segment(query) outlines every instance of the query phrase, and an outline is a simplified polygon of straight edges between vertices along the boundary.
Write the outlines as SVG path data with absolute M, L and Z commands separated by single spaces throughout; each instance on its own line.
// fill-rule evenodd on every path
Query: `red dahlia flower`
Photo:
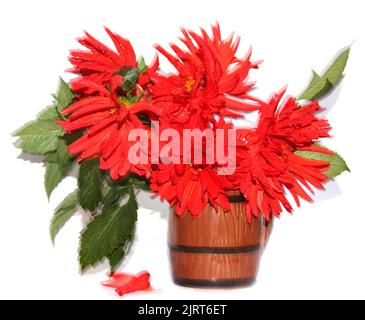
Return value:
M 71 81 L 72 88 L 75 92 L 92 93 L 92 88 L 88 88 L 88 84 L 91 82 L 102 85 L 109 86 L 113 77 L 127 67 L 132 68 L 137 68 L 138 64 L 134 50 L 130 42 L 126 39 L 117 34 L 113 33 L 109 29 L 105 27 L 106 31 L 112 40 L 116 49 L 116 52 L 93 37 L 89 33 L 85 32 L 85 36 L 78 40 L 80 44 L 87 48 L 87 50 L 71 50 L 69 60 L 74 67 L 68 71 L 82 76 Z M 143 65 L 144 61 L 139 65 L 145 69 L 143 74 L 138 78 L 138 83 L 143 86 L 148 82 L 149 75 L 154 73 L 158 67 L 158 61 L 157 56 L 149 68 Z
M 149 76 L 155 72 L 158 66 L 158 59 L 153 63 L 151 67 L 147 67 L 142 59 L 137 63 L 135 53 L 129 41 L 105 28 L 116 48 L 116 52 L 100 42 L 87 33 L 79 42 L 89 50 L 71 50 L 70 62 L 75 66 L 70 71 L 81 75 L 71 82 L 72 88 L 77 94 L 78 101 L 70 105 L 62 111 L 62 115 L 68 118 L 64 121 L 58 121 L 64 130 L 70 132 L 80 130 L 84 130 L 82 137 L 72 144 L 69 148 L 70 153 L 77 156 L 80 161 L 90 158 L 100 157 L 100 169 L 110 170 L 110 175 L 114 179 L 124 176 L 130 172 L 149 177 L 150 171 L 150 164 L 132 164 L 128 159 L 129 148 L 135 143 L 128 141 L 128 135 L 132 129 L 145 129 L 146 127 L 137 116 L 141 113 L 151 115 L 155 114 L 157 109 L 147 102 L 146 89 L 149 83 Z
M 148 177 L 150 173 L 150 164 L 141 164 L 133 165 L 128 159 L 128 153 L 129 149 L 135 142 L 128 141 L 129 132 L 133 129 L 148 129 L 137 116 L 140 113 L 146 113 L 152 115 L 158 111 L 150 104 L 142 101 L 136 103 L 132 103 L 125 98 L 118 97 L 115 88 L 110 92 L 101 86 L 95 85 L 92 88 L 97 88 L 103 95 L 85 97 L 67 107 L 62 111 L 62 115 L 69 118 L 65 121 L 57 121 L 66 131 L 70 132 L 86 129 L 82 137 L 69 146 L 69 152 L 74 155 L 78 155 L 79 161 L 90 158 L 100 157 L 100 165 L 101 169 L 110 170 L 110 174 L 113 179 L 117 179 L 124 176 L 130 172 L 140 175 L 144 175 Z M 117 88 L 121 83 L 114 83 Z
M 181 216 L 185 211 L 189 211 L 194 216 L 199 215 L 209 202 L 212 206 L 217 207 L 218 205 L 227 211 L 230 210 L 230 205 L 224 188 L 225 184 L 224 177 L 217 174 L 216 168 L 209 165 L 203 165 L 197 166 L 184 164 L 176 165 L 172 164 L 168 165 L 161 164 L 151 173 L 151 189 L 160 195 L 160 197 L 168 201 L 172 205 L 176 205 L 176 213 Z
M 223 40 L 221 36 L 219 25 L 212 26 L 213 35 L 210 37 L 205 30 L 201 30 L 202 36 L 192 31 L 182 30 L 184 36 L 181 40 L 189 50 L 185 51 L 173 43 L 171 47 L 176 56 L 169 53 L 159 45 L 155 47 L 161 52 L 177 70 L 177 74 L 165 75 L 161 74 L 150 76 L 154 84 L 149 90 L 154 97 L 154 103 L 162 109 L 162 113 L 173 123 L 183 124 L 188 127 L 205 127 L 207 122 L 214 120 L 213 114 L 224 116 L 239 116 L 230 110 L 251 111 L 259 108 L 259 103 L 247 103 L 243 99 L 258 101 L 246 92 L 255 84 L 246 80 L 250 69 L 257 68 L 259 62 L 250 62 L 251 51 L 242 59 L 235 56 L 239 43 L 239 38 L 233 39 L 233 35 Z
M 239 186 L 242 193 L 246 198 L 246 213 L 249 220 L 252 214 L 257 217 L 260 211 L 268 220 L 272 214 L 278 216 L 282 210 L 281 205 L 283 205 L 287 211 L 291 212 L 292 208 L 285 195 L 285 188 L 290 192 L 299 206 L 299 197 L 311 201 L 310 197 L 298 182 L 307 187 L 309 191 L 313 192 L 310 184 L 320 189 L 324 189 L 323 184 L 328 178 L 323 172 L 329 169 L 329 162 L 303 158 L 295 154 L 295 150 L 309 150 L 333 154 L 326 149 L 314 144 L 320 138 L 329 137 L 330 126 L 327 120 L 321 119 L 314 114 L 321 109 L 317 102 L 312 102 L 305 106 L 298 105 L 294 98 L 288 98 L 279 108 L 279 103 L 285 91 L 273 96 L 269 102 L 263 105 L 257 128 L 253 130 L 245 130 L 240 133 L 241 143 L 237 150 L 239 161 L 236 177 L 239 182 Z

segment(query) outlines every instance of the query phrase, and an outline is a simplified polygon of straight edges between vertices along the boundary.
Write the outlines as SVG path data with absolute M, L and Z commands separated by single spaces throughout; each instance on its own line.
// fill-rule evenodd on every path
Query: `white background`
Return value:
M 66 58 L 69 49 L 77 47 L 76 39 L 85 29 L 108 43 L 102 26 L 106 25 L 132 40 L 137 52 L 150 60 L 154 54 L 153 44 L 158 42 L 164 45 L 176 40 L 181 26 L 193 28 L 207 27 L 218 19 L 225 35 L 234 30 L 242 36 L 241 54 L 252 44 L 254 59 L 265 59 L 260 70 L 252 72 L 252 79 L 259 81 L 257 95 L 264 97 L 288 84 L 288 93 L 298 94 L 310 78 L 312 68 L 320 72 L 341 48 L 353 43 L 345 78 L 340 88 L 321 103 L 329 108 L 328 117 L 333 127 L 334 139 L 326 143 L 345 157 L 352 172 L 344 174 L 334 182 L 327 185 L 327 193 L 320 192 L 316 197 L 316 204 L 304 204 L 293 215 L 285 214 L 275 222 L 274 231 L 263 257 L 257 283 L 252 288 L 228 290 L 197 290 L 178 287 L 173 284 L 170 277 L 166 241 L 168 207 L 157 200 L 150 200 L 147 194 L 140 195 L 141 205 L 135 245 L 120 270 L 136 273 L 145 269 L 151 272 L 154 292 L 129 295 L 125 299 L 188 299 L 341 298 L 365 298 L 365 234 L 364 187 L 365 183 L 364 140 L 365 119 L 364 92 L 365 29 L 363 1 L 195 1 L 74 1 L 0 1 L 0 82 L 1 177 L 0 230 L 0 298 L 51 298 L 120 299 L 110 290 L 102 287 L 99 283 L 106 279 L 107 263 L 79 276 L 77 260 L 78 234 L 82 227 L 82 215 L 75 216 L 59 234 L 54 249 L 49 238 L 48 225 L 54 208 L 75 185 L 75 180 L 70 178 L 62 183 L 48 203 L 43 187 L 44 168 L 40 164 L 16 158 L 21 154 L 14 146 L 10 133 L 34 117 L 36 113 L 51 102 L 50 93 L 55 91 L 57 79 L 69 65 Z M 27 157 L 35 162 L 37 157 Z

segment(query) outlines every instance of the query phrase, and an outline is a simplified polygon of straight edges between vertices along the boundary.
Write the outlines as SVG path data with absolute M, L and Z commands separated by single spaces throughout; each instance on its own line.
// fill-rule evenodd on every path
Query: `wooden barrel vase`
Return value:
M 255 282 L 261 255 L 268 239 L 272 228 L 272 220 L 266 221 L 262 218 L 253 218 L 251 223 L 247 222 L 244 210 L 244 198 L 238 194 L 229 196 L 231 204 L 231 211 L 226 213 L 220 208 L 217 212 L 212 206 L 208 205 L 199 216 L 193 218 L 190 213 L 185 212 L 182 216 L 178 216 L 172 207 L 169 220 L 169 246 L 172 276 L 175 283 L 179 285 L 191 287 L 232 287 L 249 286 Z

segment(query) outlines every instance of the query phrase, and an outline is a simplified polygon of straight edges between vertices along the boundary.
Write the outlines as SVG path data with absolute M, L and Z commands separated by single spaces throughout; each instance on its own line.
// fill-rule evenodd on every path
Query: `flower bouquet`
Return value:
M 323 189 L 326 182 L 349 168 L 338 154 L 319 143 L 320 139 L 330 137 L 331 124 L 320 114 L 321 108 L 317 100 L 330 92 L 342 78 L 350 48 L 343 50 L 321 76 L 314 71 L 311 81 L 299 97 L 285 96 L 286 89 L 281 89 L 268 98 L 257 97 L 253 92 L 256 83 L 248 81 L 249 73 L 258 68 L 261 62 L 252 60 L 250 51 L 242 58 L 237 55 L 240 38 L 232 35 L 223 39 L 217 23 L 210 34 L 203 30 L 199 33 L 182 28 L 182 47 L 172 43 L 170 51 L 156 44 L 157 55 L 150 64 L 136 54 L 129 40 L 105 28 L 115 47 L 111 49 L 87 33 L 78 40 L 84 49 L 71 50 L 69 58 L 72 68 L 67 71 L 77 75 L 68 83 L 61 79 L 52 105 L 40 112 L 35 120 L 27 124 L 13 134 L 19 138 L 17 145 L 23 152 L 42 155 L 45 166 L 45 188 L 48 196 L 76 165 L 78 188 L 70 193 L 55 210 L 50 229 L 52 241 L 68 219 L 79 209 L 90 217 L 80 236 L 79 260 L 82 271 L 105 259 L 109 260 L 111 271 L 116 269 L 131 244 L 136 223 L 138 206 L 135 194 L 138 189 L 149 190 L 168 202 L 172 208 L 169 220 L 169 243 L 173 278 L 177 284 L 192 286 L 218 286 L 247 285 L 255 280 L 259 261 L 272 227 L 272 220 L 284 210 L 292 213 L 293 203 L 300 206 L 300 198 L 310 202 L 314 188 Z M 244 113 L 258 111 L 258 120 L 256 126 L 238 126 L 239 120 L 244 118 Z M 167 75 L 159 69 L 159 55 L 168 60 L 176 71 Z

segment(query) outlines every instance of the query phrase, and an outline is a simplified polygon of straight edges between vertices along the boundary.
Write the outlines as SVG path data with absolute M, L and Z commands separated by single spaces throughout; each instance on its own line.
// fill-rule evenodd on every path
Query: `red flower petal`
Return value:
M 150 283 L 150 275 L 146 270 L 135 275 L 130 274 L 126 273 L 115 273 L 112 275 L 112 279 L 108 280 L 109 281 L 102 282 L 102 285 L 108 287 L 115 288 L 116 293 L 121 296 L 126 294 L 135 292 L 140 291 L 148 291 L 152 290 Z

